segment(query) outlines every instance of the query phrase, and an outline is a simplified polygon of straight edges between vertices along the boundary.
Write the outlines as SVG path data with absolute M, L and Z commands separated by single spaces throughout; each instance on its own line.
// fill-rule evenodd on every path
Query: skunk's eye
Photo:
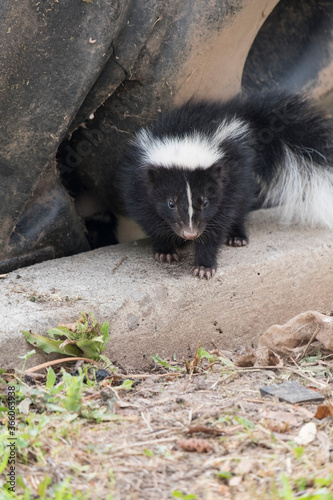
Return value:
M 203 207 L 206 208 L 209 204 L 209 202 L 207 198 L 204 198 L 203 201 Z
M 176 207 L 175 203 L 171 200 L 168 201 L 168 206 L 170 209 L 174 209 Z

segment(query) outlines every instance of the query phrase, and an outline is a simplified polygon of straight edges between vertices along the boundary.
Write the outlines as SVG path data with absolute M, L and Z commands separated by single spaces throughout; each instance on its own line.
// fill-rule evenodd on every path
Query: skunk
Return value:
M 177 250 L 189 241 L 193 241 L 195 246 L 195 262 L 192 271 L 195 277 L 210 279 L 216 273 L 218 248 L 224 243 L 234 246 L 242 246 L 248 243 L 245 221 L 250 211 L 258 208 L 280 206 L 283 220 L 333 228 L 333 123 L 309 98 L 300 95 L 268 94 L 255 97 L 236 97 L 226 102 L 189 101 L 176 109 L 163 113 L 156 122 L 138 131 L 130 143 L 118 173 L 122 196 L 128 215 L 137 222 L 152 239 L 155 257 L 159 261 L 179 261 Z

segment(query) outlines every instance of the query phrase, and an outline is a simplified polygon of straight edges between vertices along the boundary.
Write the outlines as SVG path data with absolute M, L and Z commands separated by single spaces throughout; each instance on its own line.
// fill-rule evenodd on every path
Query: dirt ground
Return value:
M 187 371 L 183 362 L 170 362 L 164 367 L 159 363 L 152 363 L 152 371 L 139 374 L 126 374 L 118 367 L 114 376 L 90 387 L 84 387 L 82 394 L 82 407 L 79 413 L 55 413 L 50 403 L 44 407 L 40 394 L 35 401 L 30 391 L 38 391 L 29 378 L 25 378 L 22 383 L 32 401 L 28 416 L 21 415 L 22 436 L 28 444 L 19 457 L 16 470 L 35 498 L 59 498 L 125 500 L 161 500 L 174 498 L 211 500 L 220 498 L 243 499 L 333 499 L 333 428 L 331 415 L 321 419 L 314 418 L 319 403 L 291 404 L 260 396 L 260 387 L 292 380 L 318 391 L 326 397 L 325 405 L 328 409 L 332 394 L 331 357 L 318 353 L 299 362 L 287 362 L 283 368 L 239 368 L 234 363 L 235 353 L 216 353 L 211 353 L 215 360 L 202 357 L 194 370 L 193 363 L 187 361 Z M 47 489 L 49 496 L 38 496 L 44 476 L 49 477 L 50 487 L 70 478 L 70 495 L 56 497 Z M 45 376 L 39 371 L 37 385 L 43 393 L 45 386 Z M 124 379 L 134 381 L 130 390 L 119 385 Z M 100 413 L 93 419 L 86 416 L 89 409 Z M 23 490 L 17 489 L 17 499 Z

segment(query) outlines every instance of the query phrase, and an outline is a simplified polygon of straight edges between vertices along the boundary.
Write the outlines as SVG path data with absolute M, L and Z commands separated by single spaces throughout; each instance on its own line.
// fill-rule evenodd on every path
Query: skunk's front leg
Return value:
M 154 252 L 155 260 L 161 262 L 168 262 L 170 263 L 174 261 L 178 262 L 179 258 L 178 254 L 176 250 L 171 244 L 166 241 L 162 239 L 153 238 L 153 248 Z
M 206 241 L 205 243 L 199 242 L 195 242 L 195 264 L 192 270 L 194 276 L 198 276 L 200 279 L 206 278 L 208 280 L 214 276 L 216 272 L 217 266 L 217 261 L 216 257 L 220 243 L 219 241 Z
M 244 225 L 243 221 L 233 225 L 229 232 L 226 242 L 227 245 L 232 246 L 238 247 L 247 245 L 249 241 L 247 234 L 247 232 Z

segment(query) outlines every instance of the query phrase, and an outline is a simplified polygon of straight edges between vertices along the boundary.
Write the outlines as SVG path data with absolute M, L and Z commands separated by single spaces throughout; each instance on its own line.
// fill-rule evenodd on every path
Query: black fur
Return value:
M 177 249 L 185 244 L 188 231 L 188 211 L 187 182 L 191 189 L 193 204 L 193 229 L 189 239 L 194 239 L 195 253 L 194 274 L 208 279 L 215 274 L 217 251 L 223 242 L 236 246 L 245 245 L 248 240 L 244 225 L 249 211 L 262 205 L 279 204 L 279 200 L 269 201 L 269 193 L 276 189 L 276 180 L 281 171 L 288 169 L 285 152 L 287 148 L 299 163 L 304 163 L 302 175 L 314 176 L 318 170 L 329 173 L 327 182 L 331 182 L 332 148 L 333 135 L 331 122 L 305 97 L 268 94 L 260 97 L 248 99 L 239 96 L 225 103 L 194 102 L 190 101 L 179 108 L 163 114 L 160 119 L 147 128 L 151 137 L 151 145 L 157 139 L 168 137 L 183 139 L 194 133 L 210 139 L 224 119 L 228 124 L 237 118 L 247 125 L 247 132 L 240 135 L 230 134 L 218 144 L 224 156 L 208 168 L 196 168 L 192 170 L 175 165 L 171 168 L 147 163 L 139 136 L 132 141 L 119 171 L 122 196 L 129 216 L 139 223 L 152 240 L 155 254 L 159 260 L 178 260 Z

